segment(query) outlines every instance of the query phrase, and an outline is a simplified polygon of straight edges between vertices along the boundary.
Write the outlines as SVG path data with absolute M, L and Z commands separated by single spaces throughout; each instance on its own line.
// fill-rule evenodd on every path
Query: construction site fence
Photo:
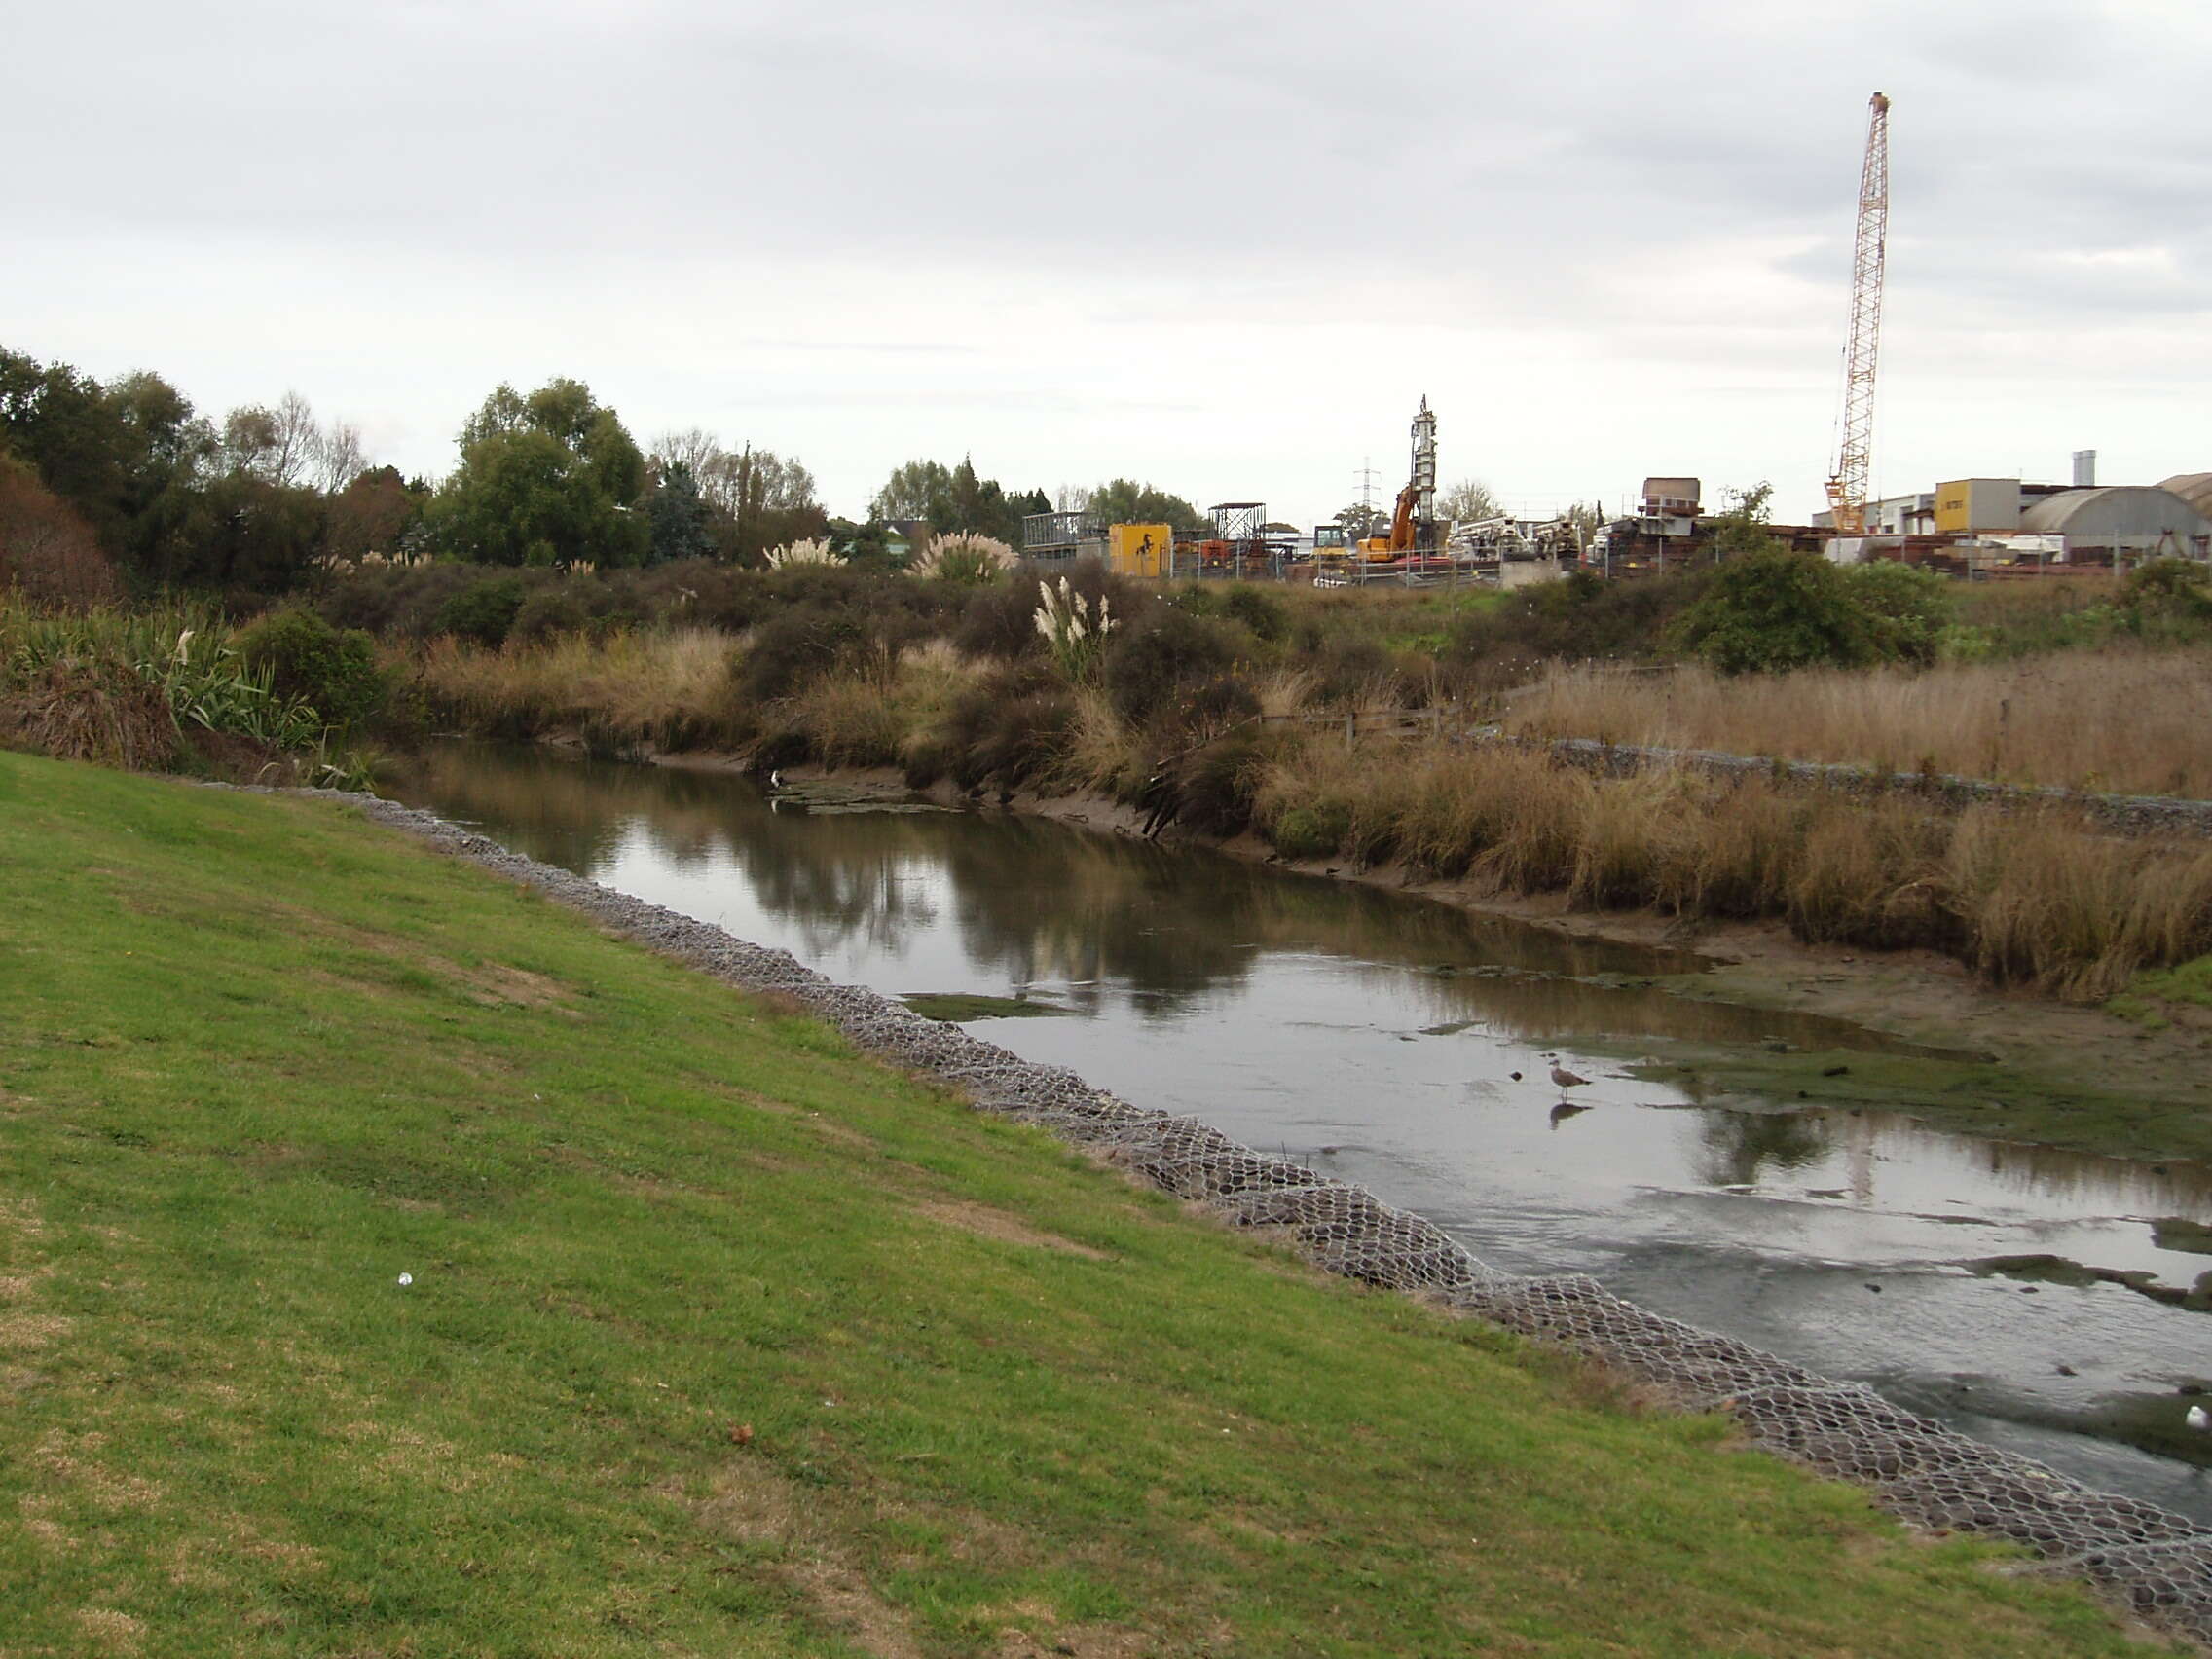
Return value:
M 1376 585 L 1407 588 L 1466 587 L 1497 584 L 1501 567 L 1497 560 L 1483 561 L 1439 555 L 1385 560 L 1346 554 L 1291 554 L 1278 552 L 1220 555 L 1206 553 L 1196 547 L 1177 547 L 1170 556 L 1165 574 L 1176 580 L 1309 582 L 1317 587 L 1350 588 Z

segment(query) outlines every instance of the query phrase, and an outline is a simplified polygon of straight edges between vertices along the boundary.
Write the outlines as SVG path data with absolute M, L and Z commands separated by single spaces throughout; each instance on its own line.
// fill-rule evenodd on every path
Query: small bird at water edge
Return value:
M 1591 1081 L 1567 1069 L 1555 1061 L 1550 1070 L 1551 1081 L 1563 1090 L 1574 1088 L 1587 1086 Z
M 2189 1409 L 2184 1419 L 2190 1428 L 2202 1432 L 2212 1432 L 2212 1415 L 2208 1415 L 2203 1407 L 2193 1405 Z

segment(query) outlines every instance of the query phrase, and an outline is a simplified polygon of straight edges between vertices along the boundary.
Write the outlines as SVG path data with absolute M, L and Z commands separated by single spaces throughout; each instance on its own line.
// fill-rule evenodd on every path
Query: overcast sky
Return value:
M 584 378 L 640 437 L 692 424 L 803 459 L 833 511 L 855 514 L 895 464 L 959 455 L 1017 489 L 1130 474 L 1194 499 L 1260 498 L 1300 524 L 1332 515 L 1371 457 L 1382 496 L 1404 481 L 1408 424 L 1423 392 L 1438 411 L 1444 478 L 1478 477 L 1530 510 L 1594 496 L 1612 507 L 1647 473 L 1697 473 L 1708 492 L 1769 478 L 1783 519 L 1809 515 L 1832 455 L 1858 176 L 1870 92 L 1892 96 L 1893 212 L 1874 482 L 1886 494 L 1977 473 L 2064 479 L 2071 449 L 2097 447 L 2105 483 L 2212 468 L 2205 378 L 2212 363 L 2212 7 L 2195 0 L 1715 0 L 1690 4 L 1152 0 L 634 0 L 634 4 L 17 1 L 0 26 L 0 344 L 101 375 L 158 368 L 210 413 L 298 389 L 321 412 L 358 422 L 374 459 L 437 475 L 452 466 L 455 429 L 495 383 Z

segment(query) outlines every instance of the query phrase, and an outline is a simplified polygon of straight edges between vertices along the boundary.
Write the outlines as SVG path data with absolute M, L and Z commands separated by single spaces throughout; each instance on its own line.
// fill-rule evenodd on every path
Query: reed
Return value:
M 2032 785 L 2212 797 L 2212 754 L 2202 735 L 2212 727 L 2212 650 L 2200 648 L 2044 655 L 2006 662 L 1945 664 L 1918 672 L 1899 667 L 1725 678 L 1692 665 L 1651 675 L 1592 666 L 1559 668 L 1512 702 L 1507 728 L 1518 733 L 1866 765 L 1903 771 L 1926 769 Z
M 1907 795 L 1859 797 L 1787 791 L 1764 779 L 1729 783 L 1667 769 L 1624 779 L 1595 778 L 1537 754 L 1431 745 L 1358 751 L 1313 739 L 1277 757 L 1258 793 L 1255 820 L 1285 853 L 1367 865 L 1400 861 L 1419 876 L 1464 881 L 1483 892 L 1561 896 L 1579 908 L 1651 908 L 1692 919 L 1776 919 L 1801 940 L 1882 949 L 1930 949 L 1955 956 L 1986 979 L 2077 1001 L 2116 994 L 2138 970 L 2174 965 L 2212 952 L 2212 848 L 2188 840 L 2113 840 L 2064 809 L 2008 813 L 1986 807 L 1956 815 Z

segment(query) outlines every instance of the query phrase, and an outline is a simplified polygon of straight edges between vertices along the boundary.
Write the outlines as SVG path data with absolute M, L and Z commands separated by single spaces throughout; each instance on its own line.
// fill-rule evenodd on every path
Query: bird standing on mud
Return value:
M 2185 1416 L 2185 1421 L 2190 1428 L 2199 1431 L 2212 1431 L 2212 1415 L 2208 1415 L 2202 1406 L 2192 1405 Z
M 1588 1086 L 1591 1080 L 1582 1077 L 1565 1068 L 1555 1058 L 1550 1069 L 1550 1077 L 1553 1084 L 1564 1091 L 1576 1088 Z

